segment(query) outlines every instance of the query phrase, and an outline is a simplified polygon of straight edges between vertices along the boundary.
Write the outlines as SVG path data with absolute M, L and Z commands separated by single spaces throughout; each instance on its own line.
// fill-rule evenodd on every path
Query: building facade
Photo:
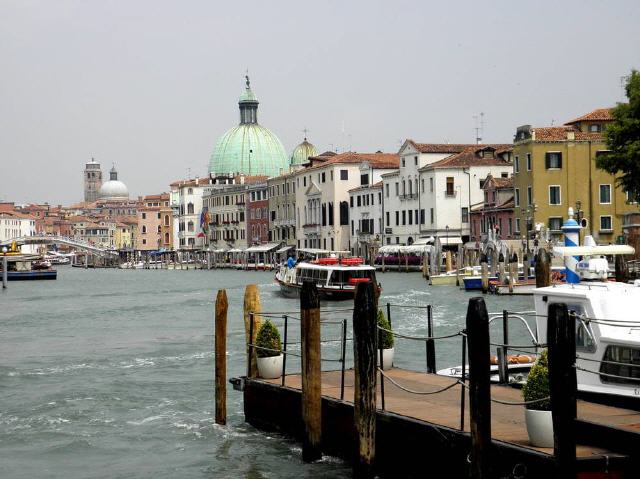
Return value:
M 0 214 L 0 241 L 3 242 L 26 236 L 33 236 L 37 234 L 36 227 L 36 220 L 33 216 L 14 211 L 2 211 Z M 25 245 L 21 247 L 21 252 L 30 254 L 37 252 L 37 245 Z
M 92 158 L 91 161 L 86 163 L 83 176 L 84 180 L 84 202 L 95 202 L 98 198 L 98 194 L 102 184 L 102 172 L 100 164 Z
M 267 184 L 269 195 L 268 203 L 269 213 L 269 241 L 282 242 L 289 246 L 296 246 L 296 227 L 295 218 L 296 204 L 295 175 L 291 174 L 287 174 L 268 179 Z
M 183 180 L 174 182 L 170 185 L 171 189 L 169 204 L 173 212 L 173 220 L 177 227 L 173 228 L 174 234 L 177 230 L 177 234 L 172 240 L 175 250 L 200 250 L 206 247 L 205 235 L 203 229 L 208 230 L 205 225 L 201 225 L 201 218 L 203 206 L 203 196 L 209 192 L 214 184 L 214 178 L 208 177 Z
M 616 177 L 596 167 L 596 158 L 607 149 L 603 133 L 604 127 L 613 120 L 610 109 L 598 109 L 558 127 L 532 127 L 528 125 L 519 127 L 516 132 L 514 150 L 514 191 L 516 232 L 524 236 L 538 224 L 546 225 L 552 237 L 560 238 L 562 225 L 567 216 L 568 207 L 574 208 L 579 219 L 585 220 L 585 230 L 590 232 L 599 243 L 613 243 L 622 232 L 624 215 L 637 210 L 637 204 L 630 202 L 625 192 L 616 185 Z
M 380 181 L 382 175 L 397 169 L 399 161 L 398 155 L 380 152 L 374 153 L 363 153 L 347 152 L 329 157 L 318 156 L 310 158 L 310 162 L 302 169 L 294 173 L 295 178 L 296 238 L 298 248 L 318 248 L 332 250 L 351 250 L 351 242 L 349 208 L 349 191 L 360 186 L 367 186 Z
M 246 236 L 248 239 L 247 243 L 250 245 L 257 245 L 269 242 L 269 203 L 267 181 L 250 184 L 247 189 L 246 198 Z
M 171 249 L 171 235 L 169 232 L 172 228 L 171 219 L 171 209 L 169 206 L 169 193 L 161 193 L 163 194 L 149 195 L 144 197 L 137 213 L 138 233 L 135 243 L 135 249 L 142 251 L 154 251 L 167 250 Z
M 382 193 L 383 183 L 380 181 L 371 185 L 364 185 L 350 190 L 349 193 L 351 250 L 352 254 L 363 258 L 369 264 L 375 257 L 377 252 L 377 248 L 381 245 L 380 241 L 382 229 L 383 198 Z
M 471 212 L 471 234 L 470 241 L 481 242 L 485 240 L 490 231 L 494 233 L 493 237 L 508 240 L 519 239 L 515 232 L 514 200 L 513 177 L 503 178 L 494 178 L 491 174 L 486 177 L 483 185 L 484 199 L 481 204 L 472 205 Z

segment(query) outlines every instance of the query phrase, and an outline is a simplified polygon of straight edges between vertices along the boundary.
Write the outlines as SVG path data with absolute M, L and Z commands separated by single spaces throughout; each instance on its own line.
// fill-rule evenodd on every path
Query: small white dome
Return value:
M 104 199 L 129 199 L 129 194 L 128 189 L 124 183 L 118 180 L 111 180 L 102 184 L 99 191 L 99 198 Z

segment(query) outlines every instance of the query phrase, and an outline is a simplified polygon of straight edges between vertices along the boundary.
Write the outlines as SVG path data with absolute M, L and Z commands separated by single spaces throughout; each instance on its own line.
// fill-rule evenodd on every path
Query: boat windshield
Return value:
M 626 384 L 638 386 L 640 378 L 640 348 L 618 345 L 611 345 L 606 348 L 600 370 L 601 373 L 600 378 L 604 383 Z
M 305 281 L 312 281 L 319 285 L 326 285 L 327 275 L 328 271 L 326 269 L 312 268 L 300 268 L 298 272 L 296 280 L 298 284 L 302 284 Z

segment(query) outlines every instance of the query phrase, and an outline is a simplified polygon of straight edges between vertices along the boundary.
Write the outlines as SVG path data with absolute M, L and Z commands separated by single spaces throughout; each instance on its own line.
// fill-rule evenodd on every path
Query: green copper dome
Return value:
M 239 98 L 240 118 L 240 124 L 226 132 L 217 142 L 209 164 L 209 172 L 215 174 L 242 173 L 248 175 L 257 175 L 276 176 L 288 170 L 288 162 L 284 148 L 278 137 L 269 130 L 259 125 L 257 119 L 258 101 L 251 89 L 249 79 L 247 75 L 245 92 Z
M 308 142 L 306 137 L 302 143 L 301 143 L 293 150 L 290 161 L 291 166 L 301 165 L 308 162 L 308 158 L 312 156 L 317 156 L 318 153 L 314 145 Z

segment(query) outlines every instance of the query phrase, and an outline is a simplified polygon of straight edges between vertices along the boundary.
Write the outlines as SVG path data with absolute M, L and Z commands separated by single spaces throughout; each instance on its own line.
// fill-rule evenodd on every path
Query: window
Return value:
M 530 206 L 533 204 L 532 192 L 532 188 L 533 187 L 529 186 L 527 188 L 527 205 Z
M 395 225 L 398 226 L 399 224 L 399 211 L 395 211 Z
M 447 177 L 446 180 L 446 196 L 450 197 L 455 195 L 454 184 L 454 178 L 452 177 Z
M 193 194 L 193 190 L 192 188 L 188 188 L 188 194 L 191 195 Z
M 348 180 L 348 170 L 340 170 L 340 180 Z
M 169 242 L 170 236 L 169 238 L 169 233 L 165 233 L 164 237 L 164 241 L 165 245 L 168 245 L 170 241 Z
M 146 225 L 143 225 L 142 228 L 142 234 L 146 234 L 147 233 L 147 229 Z
M 159 211 L 157 214 L 157 219 L 161 219 L 161 215 Z
M 424 224 L 425 222 L 425 209 L 421 209 L 420 212 L 420 224 Z
M 397 182 L 395 182 L 395 195 L 398 196 L 399 196 L 399 183 Z
M 519 156 L 516 155 L 514 161 L 514 171 L 515 173 L 519 173 Z
M 388 197 L 389 197 L 389 184 L 387 184 L 389 183 L 385 184 L 385 196 Z
M 417 166 L 418 166 L 418 157 L 416 156 L 414 156 L 414 165 Z
M 360 184 L 363 185 L 368 185 L 369 183 L 369 175 L 367 174 L 361 174 L 360 177 Z
M 561 231 L 563 221 L 562 217 L 550 217 L 548 221 L 548 226 L 549 230 L 556 231 Z M 517 228 L 519 232 L 518 223 L 517 221 L 517 223 Z
M 610 216 L 600 216 L 600 231 L 612 231 L 612 217 Z
M 157 233 L 161 233 L 161 227 L 159 224 L 157 227 Z
M 303 179 L 303 185 L 305 188 L 307 183 L 306 180 L 306 176 L 304 176 Z
M 334 203 L 330 202 L 328 204 L 328 223 L 330 226 L 334 225 L 334 215 L 333 204 Z
M 164 222 L 165 226 L 169 226 L 169 221 L 170 223 L 169 216 L 170 215 L 165 215 L 164 220 Z
M 520 218 L 516 218 L 515 221 L 515 233 L 518 234 L 520 233 Z
M 142 242 L 143 245 L 146 245 L 147 244 L 146 239 L 143 239 Z
M 327 210 L 326 205 L 324 202 L 321 207 L 321 217 L 322 226 L 326 226 L 327 222 Z
M 526 165 L 527 171 L 531 171 L 532 169 L 532 162 L 531 153 L 526 153 Z
M 600 378 L 602 382 L 610 383 L 627 384 L 637 387 L 640 376 L 640 349 L 634 348 L 627 346 L 607 346 L 605 351 L 603 361 L 600 367 L 601 374 Z
M 545 165 L 546 169 L 562 169 L 562 152 L 545 152 Z
M 357 205 L 358 207 L 362 206 L 361 203 L 361 197 L 359 194 L 357 197 Z
M 390 213 L 388 212 L 386 212 L 386 226 L 389 227 L 390 225 Z
M 560 205 L 561 203 L 561 190 L 559 185 L 550 185 L 549 188 L 549 205 Z
M 590 124 L 588 130 L 589 128 L 589 132 L 596 133 L 600 132 L 601 130 L 602 129 L 600 124 Z
M 599 187 L 599 192 L 600 204 L 611 204 L 611 185 L 609 184 L 600 184 Z
M 406 210 L 403 210 L 402 213 L 402 225 L 406 225 Z
M 434 182 L 432 176 L 430 179 L 429 177 L 430 187 L 430 192 L 433 192 L 434 188 Z
M 434 209 L 432 208 L 430 208 L 430 221 L 432 225 L 434 222 Z
M 408 224 L 411 225 L 413 224 L 413 214 L 412 210 L 408 210 Z
M 515 191 L 515 206 L 518 207 L 520 206 L 520 191 L 517 187 L 514 191 Z
M 146 219 L 146 213 L 143 212 L 142 215 L 142 219 Z
M 402 158 L 401 163 L 402 163 L 402 167 L 405 167 L 405 158 Z
M 324 172 L 322 172 L 321 177 L 321 182 L 324 183 L 326 182 L 326 173 Z
M 350 198 L 350 207 L 354 207 L 354 198 L 352 195 Z
M 194 214 L 194 207 L 193 203 L 188 203 L 187 208 L 187 214 Z
M 424 193 L 425 191 L 425 183 L 423 178 L 421 181 L 421 192 Z
M 461 219 L 462 223 L 468 223 L 469 220 L 468 207 L 462 207 L 461 210 Z
M 513 233 L 513 229 L 512 218 L 508 218 L 508 234 L 510 237 Z
M 349 223 L 349 209 L 348 202 L 344 201 L 340 202 L 339 206 L 340 218 L 340 223 L 338 223 L 342 226 L 350 224 Z M 341 170 L 342 173 L 342 171 L 347 172 L 347 170 Z

